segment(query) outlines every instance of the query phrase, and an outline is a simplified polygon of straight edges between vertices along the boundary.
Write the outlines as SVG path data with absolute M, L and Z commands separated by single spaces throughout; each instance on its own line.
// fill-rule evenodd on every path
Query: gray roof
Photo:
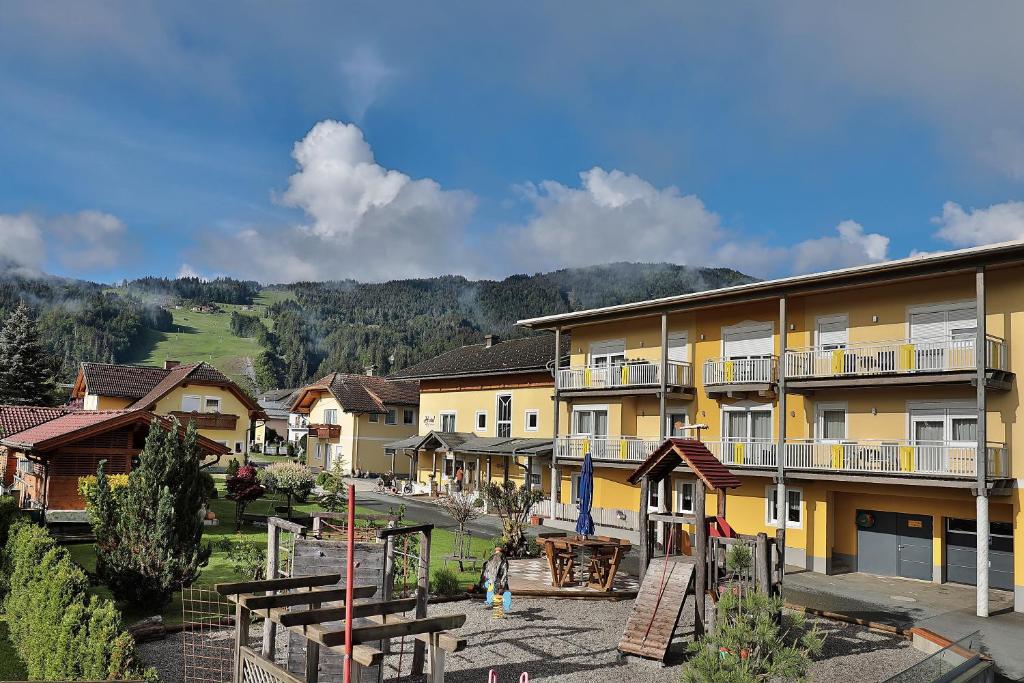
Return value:
M 383 448 L 397 450 L 408 450 L 422 448 L 474 455 L 535 456 L 550 455 L 553 451 L 553 443 L 551 439 L 492 437 L 481 437 L 471 433 L 430 431 L 427 435 L 409 437 L 405 439 L 385 444 Z
M 299 389 L 276 389 L 265 392 L 259 396 L 258 403 L 264 410 L 267 413 L 268 419 L 282 419 L 287 420 L 289 416 L 291 406 Z
M 521 373 L 544 371 L 554 360 L 554 338 L 548 334 L 497 342 L 488 348 L 485 344 L 476 344 L 454 349 L 392 374 L 393 378 L 421 379 Z M 570 341 L 567 334 L 562 337 L 562 356 L 567 358 L 570 348 Z

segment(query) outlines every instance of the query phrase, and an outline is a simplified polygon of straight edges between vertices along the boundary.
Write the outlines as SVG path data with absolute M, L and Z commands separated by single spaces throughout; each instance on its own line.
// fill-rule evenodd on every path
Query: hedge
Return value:
M 112 601 L 87 595 L 88 581 L 84 572 L 73 562 L 65 549 L 57 545 L 44 528 L 19 520 L 12 526 L 1 558 L 3 573 L 10 577 L 9 590 L 4 601 L 11 640 L 24 663 L 30 679 L 37 680 L 157 680 L 155 671 L 143 667 L 136 654 L 134 640 L 122 627 L 120 614 Z

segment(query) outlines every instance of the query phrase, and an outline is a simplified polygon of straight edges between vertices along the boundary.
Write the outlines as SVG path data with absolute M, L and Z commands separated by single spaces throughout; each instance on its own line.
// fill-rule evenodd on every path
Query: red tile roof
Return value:
M 387 412 L 386 404 L 415 406 L 419 404 L 419 382 L 415 380 L 395 380 L 382 377 L 354 374 L 332 373 L 303 388 L 297 393 L 293 409 L 311 392 L 326 391 L 335 397 L 344 411 L 383 414 Z
M 63 408 L 55 407 L 22 406 L 0 405 L 0 438 L 8 437 L 40 424 L 54 419 L 62 415 L 67 411 Z
M 31 447 L 39 443 L 108 421 L 114 417 L 124 415 L 133 411 L 119 410 L 113 411 L 78 411 L 66 413 L 53 419 L 30 428 L 4 439 L 6 441 L 15 442 L 19 445 Z
M 741 484 L 739 478 L 735 475 L 713 455 L 701 441 L 688 438 L 669 438 L 644 461 L 628 478 L 629 483 L 636 484 L 643 476 L 650 476 L 656 479 L 662 479 L 681 464 L 686 464 L 709 488 L 716 489 L 738 488 Z

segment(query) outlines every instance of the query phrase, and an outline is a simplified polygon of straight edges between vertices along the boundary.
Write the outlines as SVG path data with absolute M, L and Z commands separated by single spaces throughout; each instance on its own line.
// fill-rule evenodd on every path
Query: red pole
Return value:
M 355 488 L 353 484 L 348 486 L 348 519 L 347 542 L 346 571 L 346 593 L 345 608 L 346 612 L 345 627 L 345 646 L 344 683 L 351 683 L 352 659 L 353 648 L 352 641 L 352 634 L 354 579 L 354 562 Z

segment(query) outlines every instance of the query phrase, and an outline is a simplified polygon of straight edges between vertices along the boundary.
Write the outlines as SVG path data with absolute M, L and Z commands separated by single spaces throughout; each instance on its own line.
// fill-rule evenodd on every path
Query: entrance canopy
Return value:
M 661 481 L 680 465 L 685 463 L 711 490 L 738 488 L 741 484 L 740 480 L 725 467 L 707 448 L 703 443 L 695 439 L 683 438 L 669 438 L 644 461 L 627 479 L 629 483 L 636 484 L 645 477 L 655 481 Z
M 553 440 L 500 437 L 481 437 L 471 433 L 457 432 L 443 432 L 432 431 L 425 435 L 412 437 L 383 445 L 386 450 L 430 450 L 481 456 L 495 455 L 502 456 L 522 456 L 527 457 L 550 456 L 553 451 Z

